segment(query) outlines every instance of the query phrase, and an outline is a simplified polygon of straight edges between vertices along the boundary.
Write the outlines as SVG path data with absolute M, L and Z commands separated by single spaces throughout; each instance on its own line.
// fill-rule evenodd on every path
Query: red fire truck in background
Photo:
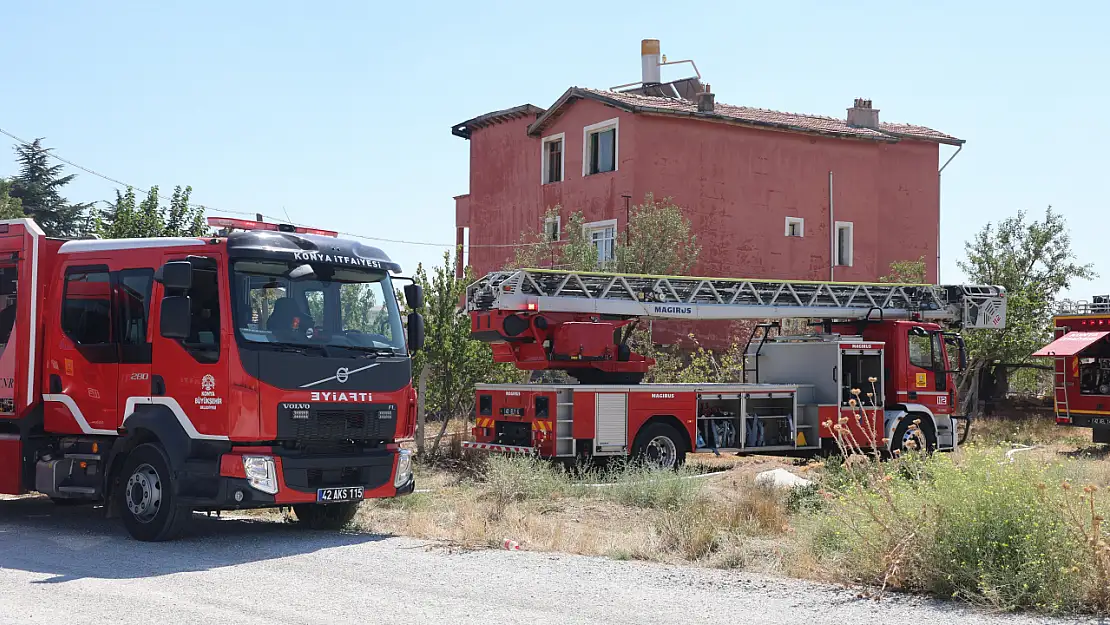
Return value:
M 414 489 L 410 456 L 398 443 L 413 435 L 415 407 L 409 351 L 421 348 L 424 322 L 417 313 L 409 316 L 407 342 L 390 273 L 401 270 L 381 250 L 337 237 L 333 232 L 239 220 L 209 219 L 224 232 L 210 237 L 64 241 L 47 238 L 32 220 L 0 221 L 0 494 L 40 492 L 59 503 L 106 503 L 137 540 L 169 540 L 193 511 L 288 506 L 307 526 L 336 527 L 349 521 L 362 498 L 393 497 Z M 409 306 L 422 307 L 420 287 L 405 285 Z
M 957 423 L 961 421 L 954 374 L 966 364 L 963 339 L 954 329 L 995 329 L 1005 327 L 1005 289 L 993 286 L 945 286 L 669 277 L 524 269 L 491 273 L 468 288 L 467 303 L 474 337 L 492 344 L 495 359 L 528 370 L 564 370 L 580 384 L 481 385 L 476 389 L 477 421 L 469 448 L 493 452 L 536 453 L 542 457 L 572 460 L 587 456 L 634 456 L 667 468 L 680 465 L 688 451 L 810 456 L 835 447 L 834 428 L 844 414 L 857 445 L 880 445 L 890 453 L 904 448 L 912 438 L 922 450 L 953 450 L 960 444 Z M 629 349 L 630 328 L 642 319 L 782 320 L 787 318 L 820 320 L 821 333 L 804 336 L 781 336 L 778 323 L 762 324 L 747 342 L 743 384 L 638 384 L 654 361 Z
M 1092 297 L 1092 301 L 1063 302 L 1054 318 L 1055 340 L 1038 351 L 1033 356 L 1054 358 L 1054 402 L 1057 425 L 1092 428 L 1093 443 L 1110 443 L 1110 344 L 1105 338 L 1110 335 L 1110 295 Z

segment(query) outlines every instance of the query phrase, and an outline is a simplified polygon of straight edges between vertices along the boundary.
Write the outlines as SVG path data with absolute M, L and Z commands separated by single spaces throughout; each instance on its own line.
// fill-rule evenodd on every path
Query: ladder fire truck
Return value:
M 1092 297 L 1092 301 L 1062 302 L 1054 319 L 1055 340 L 1032 355 L 1039 357 L 1048 357 L 1054 360 L 1054 404 L 1057 425 L 1092 428 L 1093 443 L 1110 443 L 1110 344 L 1105 338 L 1110 335 L 1110 295 Z
M 963 340 L 955 329 L 1002 329 L 1006 313 L 1005 290 L 994 286 L 943 286 L 673 277 L 526 269 L 491 273 L 468 287 L 466 304 L 475 338 L 491 343 L 495 360 L 526 370 L 564 370 L 579 384 L 479 385 L 476 391 L 476 426 L 468 448 L 493 452 L 528 453 L 570 461 L 585 456 L 634 456 L 667 468 L 680 465 L 688 451 L 807 456 L 830 450 L 842 414 L 859 446 L 874 440 L 893 453 L 914 440 L 927 450 L 954 450 L 960 442 L 956 422 L 970 423 L 959 415 L 953 374 L 966 364 Z M 819 320 L 823 330 L 811 336 L 782 336 L 779 322 L 760 324 L 747 340 L 742 384 L 638 384 L 654 361 L 630 350 L 631 327 L 643 319 L 696 320 L 779 320 L 788 318 Z
M 325 529 L 349 522 L 360 500 L 408 494 L 414 487 L 409 453 L 398 444 L 413 435 L 415 406 L 410 354 L 423 342 L 423 318 L 409 315 L 407 345 L 391 275 L 401 269 L 379 249 L 337 237 L 335 232 L 240 220 L 210 219 L 209 224 L 227 230 L 207 237 L 64 241 L 48 238 L 31 219 L 0 222 L 0 494 L 44 493 L 57 503 L 105 503 L 110 515 L 119 515 L 132 537 L 149 541 L 170 539 L 193 511 L 289 506 L 304 524 Z M 422 306 L 419 286 L 404 286 L 410 307 Z

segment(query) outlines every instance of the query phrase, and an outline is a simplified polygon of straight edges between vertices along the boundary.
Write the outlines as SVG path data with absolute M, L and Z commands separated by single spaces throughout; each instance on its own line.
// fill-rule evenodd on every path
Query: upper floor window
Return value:
M 542 146 L 543 184 L 558 182 L 563 181 L 564 163 L 564 133 L 560 133 L 543 139 Z
M 617 156 L 619 117 L 588 126 L 584 128 L 584 143 L 583 176 L 613 171 L 617 170 Z
M 804 237 L 804 219 L 795 217 L 786 217 L 785 232 L 785 236 L 792 237 Z
M 841 266 L 853 266 L 854 249 L 853 232 L 854 228 L 852 222 L 841 222 L 837 221 L 835 225 L 836 231 L 836 265 Z
M 598 261 L 599 266 L 615 261 L 616 220 L 608 220 L 585 224 L 586 232 L 592 244 L 597 251 Z

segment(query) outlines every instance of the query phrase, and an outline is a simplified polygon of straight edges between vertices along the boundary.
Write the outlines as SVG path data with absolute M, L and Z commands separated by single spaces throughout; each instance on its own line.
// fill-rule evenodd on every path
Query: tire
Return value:
M 118 511 L 129 534 L 135 539 L 146 542 L 155 542 L 171 540 L 177 536 L 185 523 L 191 516 L 192 510 L 178 506 L 169 460 L 161 446 L 156 443 L 146 443 L 136 447 L 125 459 L 120 476 L 119 486 L 122 490 L 116 499 L 120 502 Z
M 677 429 L 667 423 L 652 423 L 639 432 L 633 444 L 633 456 L 634 460 L 656 468 L 676 470 L 682 467 L 686 460 L 687 446 L 684 438 Z
M 934 422 L 928 416 L 918 413 L 911 413 L 902 418 L 895 430 L 891 439 L 890 450 L 891 454 L 903 451 L 907 446 L 908 441 L 916 441 L 918 450 L 923 451 L 927 455 L 934 453 L 937 447 L 937 439 Z M 921 422 L 915 430 L 910 430 L 915 421 Z
M 353 519 L 357 512 L 360 502 L 348 502 L 335 504 L 299 504 L 292 507 L 300 525 L 304 527 L 316 530 L 325 530 L 336 531 L 344 529 Z

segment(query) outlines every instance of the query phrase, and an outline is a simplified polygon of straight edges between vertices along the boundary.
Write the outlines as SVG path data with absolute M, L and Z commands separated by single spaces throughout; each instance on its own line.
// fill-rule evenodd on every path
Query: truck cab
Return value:
M 1110 295 L 1094 296 L 1091 301 L 1063 302 L 1054 318 L 1054 340 L 1032 355 L 1052 360 L 1054 375 L 1054 407 L 1057 425 L 1092 428 L 1093 443 L 1110 443 L 1110 343 L 1107 339 L 1110 334 Z
M 0 358 L 0 375 L 13 379 L 12 411 L 0 417 L 0 492 L 39 491 L 61 502 L 108 502 L 136 539 L 160 540 L 172 537 L 191 511 L 288 506 L 309 526 L 337 526 L 348 522 L 362 498 L 392 497 L 413 491 L 410 456 L 399 444 L 412 436 L 416 419 L 411 354 L 423 341 L 423 322 L 418 313 L 409 314 L 407 337 L 392 275 L 401 269 L 379 249 L 314 231 L 243 221 L 241 230 L 203 238 L 57 241 L 44 238 L 30 220 L 16 220 L 0 236 L 0 255 L 12 255 L 0 270 L 16 272 L 16 326 Z M 411 308 L 422 307 L 420 288 L 410 284 L 404 289 Z

